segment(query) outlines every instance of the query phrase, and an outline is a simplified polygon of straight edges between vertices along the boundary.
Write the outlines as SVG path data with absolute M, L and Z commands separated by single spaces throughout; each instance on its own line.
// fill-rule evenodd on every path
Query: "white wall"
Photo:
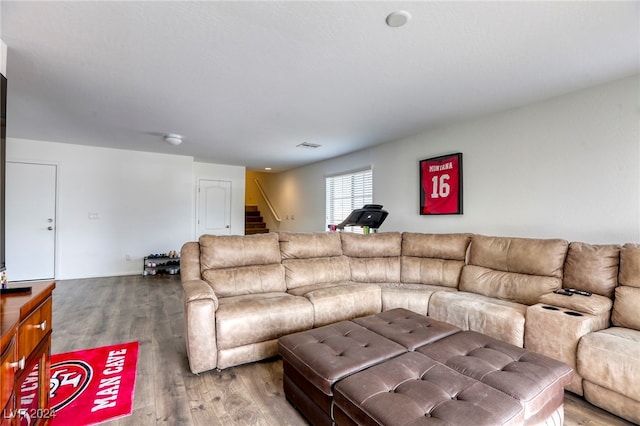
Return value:
M 456 124 L 331 160 L 270 176 L 267 185 L 277 209 L 295 217 L 295 221 L 283 221 L 280 229 L 295 231 L 324 231 L 324 176 L 372 165 L 374 180 L 374 202 L 383 204 L 389 215 L 380 231 L 469 232 L 497 235 L 545 238 L 550 237 L 594 243 L 640 242 L 640 76 L 636 75 L 612 83 L 558 97 L 539 103 L 470 121 Z M 418 162 L 423 159 L 455 152 L 463 152 L 464 215 L 419 216 L 419 183 Z
M 0 73 L 6 77 L 7 57 L 7 47 L 5 43 L 1 40 L 0 41 Z
M 197 175 L 222 177 L 231 175 L 230 179 L 238 180 L 238 176 L 242 176 L 242 185 L 238 184 L 234 190 L 243 191 L 245 169 L 195 163 L 192 157 L 100 148 L 42 141 L 8 139 L 7 156 L 9 161 L 24 161 L 57 164 L 58 170 L 56 265 L 56 279 L 65 279 L 142 273 L 143 257 L 149 254 L 180 249 L 183 243 L 193 239 L 195 211 L 194 183 Z M 29 247 L 7 247 L 7 250 L 18 250 L 28 255 Z M 89 219 L 89 213 L 98 213 L 99 219 Z M 244 220 L 243 212 L 235 221 Z M 7 185 L 19 185 L 19 182 L 7 182 Z M 131 255 L 131 262 L 125 259 L 126 254 Z M 242 201 L 243 196 L 235 196 Z

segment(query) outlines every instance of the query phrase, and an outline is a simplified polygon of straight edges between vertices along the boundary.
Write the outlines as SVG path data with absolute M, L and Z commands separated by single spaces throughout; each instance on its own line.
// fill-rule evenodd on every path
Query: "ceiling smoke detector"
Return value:
M 178 134 L 174 134 L 170 133 L 172 134 L 166 134 L 164 137 L 165 142 L 166 142 L 171 145 L 176 146 L 180 145 L 181 144 L 183 140 L 183 136 Z
M 389 27 L 399 27 L 403 26 L 410 20 L 411 16 L 408 11 L 401 10 L 393 12 L 386 17 L 386 22 Z
M 296 145 L 297 147 L 313 149 L 321 147 L 321 145 L 307 142 L 303 142 L 303 143 Z

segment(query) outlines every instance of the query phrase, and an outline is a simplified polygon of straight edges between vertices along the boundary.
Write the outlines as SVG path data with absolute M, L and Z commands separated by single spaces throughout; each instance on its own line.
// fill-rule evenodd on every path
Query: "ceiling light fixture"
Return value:
M 178 134 L 176 134 L 170 133 L 172 134 L 168 134 L 164 135 L 164 140 L 169 144 L 175 146 L 177 146 L 181 144 L 183 140 L 183 136 Z
M 411 16 L 407 11 L 400 10 L 402 11 L 396 11 L 389 14 L 386 19 L 386 22 L 389 27 L 400 27 L 406 24 L 410 20 Z

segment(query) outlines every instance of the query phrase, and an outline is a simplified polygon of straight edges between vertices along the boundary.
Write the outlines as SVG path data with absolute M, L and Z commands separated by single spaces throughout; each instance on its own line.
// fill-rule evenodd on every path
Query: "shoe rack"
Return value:
M 178 275 L 180 272 L 180 259 L 178 253 L 175 251 L 170 251 L 169 253 L 153 254 L 144 257 L 143 262 L 143 276 L 174 275 Z

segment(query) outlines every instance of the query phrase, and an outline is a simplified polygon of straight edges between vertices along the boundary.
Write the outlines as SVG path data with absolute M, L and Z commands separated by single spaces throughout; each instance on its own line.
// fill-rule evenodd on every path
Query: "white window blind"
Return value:
M 360 171 L 338 176 L 326 177 L 326 228 L 330 225 L 336 225 L 342 222 L 354 209 L 359 209 L 364 205 L 373 203 L 372 173 L 371 169 Z M 362 232 L 362 227 L 348 227 L 344 231 L 357 232 Z

